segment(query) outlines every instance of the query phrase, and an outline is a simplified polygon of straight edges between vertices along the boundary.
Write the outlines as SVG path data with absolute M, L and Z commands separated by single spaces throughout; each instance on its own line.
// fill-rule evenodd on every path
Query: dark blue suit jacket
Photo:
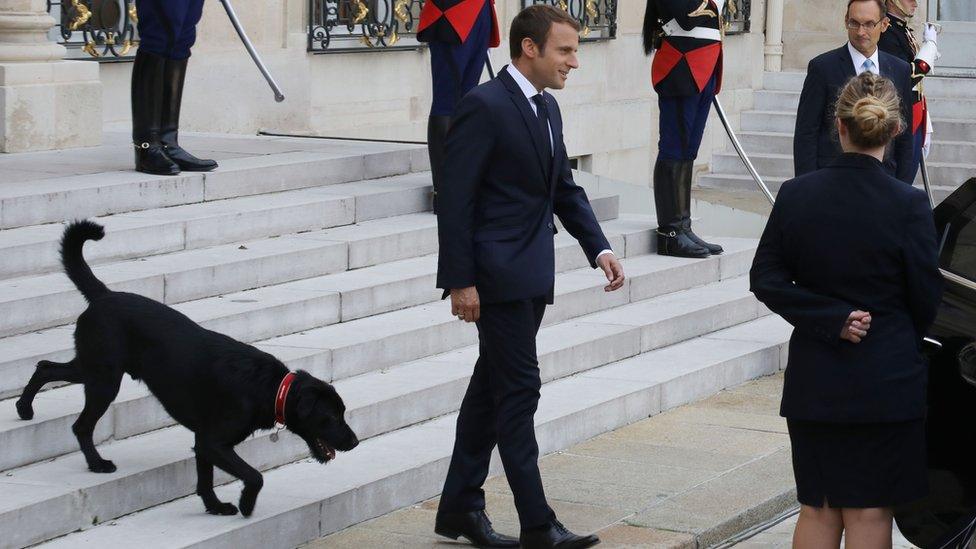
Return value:
M 785 182 L 781 189 L 758 248 L 750 274 L 751 288 L 758 299 L 793 325 L 781 412 L 786 418 L 835 422 L 881 422 L 917 419 L 925 416 L 927 365 L 920 351 L 921 341 L 934 319 L 940 302 L 942 278 L 938 268 L 936 233 L 932 211 L 924 193 L 887 175 L 878 160 L 862 154 L 843 154 L 829 167 Z M 873 318 L 867 335 L 858 345 L 839 338 L 848 314 L 858 309 L 870 312 Z
M 810 61 L 798 108 L 794 138 L 794 157 L 795 175 L 799 176 L 827 166 L 842 153 L 836 132 L 834 106 L 840 92 L 848 80 L 856 76 L 850 53 L 846 44 L 840 48 L 824 53 Z M 905 123 L 904 131 L 890 145 L 886 155 L 885 166 L 888 173 L 911 185 L 915 176 L 915 167 L 913 163 L 913 137 L 911 129 L 913 97 L 910 66 L 904 61 L 882 51 L 879 54 L 880 75 L 893 81 L 901 97 L 902 117 Z
M 546 93 L 555 154 L 548 158 L 541 126 L 527 99 L 506 68 L 496 78 L 473 89 L 460 102 L 446 142 L 446 158 L 443 168 L 443 184 L 438 191 L 438 219 L 439 253 L 437 286 L 446 290 L 476 286 L 482 303 L 494 303 L 548 296 L 551 302 L 555 275 L 554 214 L 558 215 L 564 226 L 580 243 L 593 268 L 598 253 L 610 247 L 595 217 L 584 190 L 574 183 L 563 139 L 561 115 L 555 99 Z

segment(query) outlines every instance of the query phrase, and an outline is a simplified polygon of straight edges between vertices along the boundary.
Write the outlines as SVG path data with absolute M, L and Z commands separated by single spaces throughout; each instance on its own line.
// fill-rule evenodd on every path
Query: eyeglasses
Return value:
M 856 21 L 852 20 L 847 20 L 846 27 L 851 30 L 857 30 L 863 28 L 869 32 L 874 31 L 881 22 L 882 21 L 871 21 L 864 23 L 860 23 Z

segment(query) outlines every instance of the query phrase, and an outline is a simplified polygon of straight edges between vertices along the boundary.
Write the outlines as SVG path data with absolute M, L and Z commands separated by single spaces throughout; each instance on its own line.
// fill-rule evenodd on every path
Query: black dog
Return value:
M 90 220 L 69 224 L 61 240 L 61 258 L 66 273 L 90 304 L 78 319 L 74 333 L 76 357 L 68 363 L 41 361 L 17 403 L 18 414 L 25 420 L 33 418 L 32 400 L 43 385 L 50 382 L 65 381 L 84 384 L 85 406 L 72 427 L 91 472 L 110 473 L 117 469 L 112 462 L 101 458 L 93 443 L 94 427 L 119 392 L 123 372 L 144 382 L 174 419 L 195 433 L 197 492 L 210 514 L 233 515 L 238 511 L 234 505 L 219 501 L 213 489 L 213 469 L 215 465 L 245 483 L 238 505 L 243 516 L 251 515 L 263 483 L 262 474 L 240 458 L 233 448 L 256 430 L 283 424 L 308 444 L 311 455 L 322 464 L 334 458 L 336 450 L 349 451 L 359 442 L 344 418 L 345 404 L 332 386 L 303 371 L 292 373 L 275 357 L 229 337 L 207 330 L 168 306 L 139 295 L 111 291 L 96 278 L 82 256 L 84 241 L 102 239 L 105 229 Z

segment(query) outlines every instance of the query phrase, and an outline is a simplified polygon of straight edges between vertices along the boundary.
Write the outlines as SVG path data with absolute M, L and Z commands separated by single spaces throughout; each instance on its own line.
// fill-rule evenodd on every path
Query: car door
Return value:
M 976 405 L 976 178 L 971 178 L 935 209 L 936 227 L 940 243 L 940 268 L 945 279 L 945 289 L 937 318 L 925 341 L 926 353 L 930 359 L 927 426 L 928 462 L 930 493 L 925 499 L 896 508 L 896 520 L 899 528 L 909 541 L 921 548 L 967 547 L 976 531 Z

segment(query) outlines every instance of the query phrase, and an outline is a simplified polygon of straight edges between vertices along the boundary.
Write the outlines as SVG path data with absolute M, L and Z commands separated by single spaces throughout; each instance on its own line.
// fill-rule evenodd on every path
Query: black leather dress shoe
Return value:
M 600 543 L 599 538 L 595 535 L 579 536 L 574 534 L 567 529 L 557 520 L 553 520 L 547 528 L 527 530 L 523 530 L 520 537 L 520 541 L 522 549 L 547 549 L 551 548 L 566 549 L 581 549 L 591 547 Z
M 451 539 L 465 538 L 476 547 L 489 548 L 514 548 L 519 546 L 519 542 L 515 538 L 497 533 L 493 528 L 484 510 L 461 513 L 438 513 L 435 522 L 435 533 Z

